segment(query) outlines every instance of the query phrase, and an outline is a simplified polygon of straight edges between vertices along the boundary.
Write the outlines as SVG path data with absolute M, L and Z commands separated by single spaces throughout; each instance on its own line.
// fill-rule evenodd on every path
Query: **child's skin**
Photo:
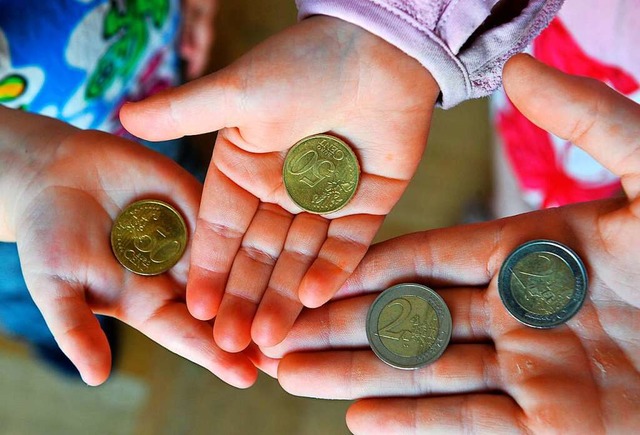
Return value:
M 105 381 L 110 372 L 111 360 L 109 345 L 93 313 L 113 316 L 129 324 L 167 348 L 203 366 L 233 385 L 246 388 L 256 379 L 256 370 L 245 355 L 228 355 L 217 347 L 210 336 L 210 326 L 191 317 L 183 303 L 189 251 L 171 271 L 159 277 L 143 278 L 126 271 L 115 261 L 108 241 L 112 221 L 122 208 L 135 200 L 147 197 L 163 199 L 177 206 L 186 217 L 192 235 L 201 189 L 199 183 L 174 163 L 136 144 L 98 132 L 83 132 L 57 121 L 0 106 L 0 242 L 17 242 L 24 277 L 31 294 L 61 348 L 77 367 L 86 383 L 95 386 Z M 217 0 L 182 0 L 183 23 L 179 52 L 185 63 L 185 76 L 194 78 L 202 74 L 207 64 L 213 37 L 213 17 L 217 9 Z
M 212 45 L 215 37 L 213 24 L 214 18 L 218 9 L 218 0 L 182 0 L 182 19 L 180 43 L 179 50 L 180 56 L 185 62 L 185 70 L 184 72 L 186 79 L 191 80 L 201 76 L 205 71 L 208 63 Z
M 0 107 L 0 241 L 17 242 L 24 277 L 30 292 L 62 350 L 76 366 L 86 384 L 97 385 L 107 380 L 111 365 L 110 348 L 94 313 L 115 317 L 137 329 L 168 349 L 204 367 L 234 386 L 247 387 L 255 381 L 257 372 L 245 354 L 227 354 L 214 343 L 208 323 L 194 319 L 187 310 L 184 300 L 189 250 L 175 267 L 166 273 L 155 277 L 142 277 L 125 270 L 115 259 L 109 242 L 112 222 L 122 209 L 136 200 L 150 198 L 165 200 L 180 209 L 193 235 L 201 188 L 197 181 L 171 160 L 132 142 L 99 132 L 82 131 L 56 120 Z
M 198 216 L 187 288 L 187 304 L 192 315 L 205 321 L 217 316 L 214 329 L 215 341 L 225 350 L 235 352 L 244 349 L 252 340 L 261 345 L 274 345 L 284 339 L 304 305 L 317 308 L 331 298 L 360 262 L 383 220 L 400 197 L 415 172 L 425 146 L 431 115 L 439 90 L 431 75 L 415 60 L 369 32 L 338 19 L 320 16 L 307 19 L 261 44 L 238 61 L 222 71 L 138 103 L 124 105 L 120 119 L 130 132 L 148 140 L 161 140 L 219 130 Z M 322 217 L 303 213 L 287 196 L 282 181 L 282 163 L 289 148 L 303 137 L 328 131 L 346 140 L 356 152 L 362 169 L 361 183 L 355 197 L 343 210 Z
M 303 313 L 284 343 L 263 352 L 273 357 L 284 357 L 277 368 L 273 363 L 263 363 L 263 369 L 277 375 L 282 386 L 292 394 L 337 399 L 359 399 L 347 413 L 347 423 L 353 433 L 496 432 L 567 433 L 629 433 L 640 426 L 637 409 L 640 398 L 640 342 L 637 335 L 640 313 L 640 106 L 595 80 L 568 76 L 541 64 L 524 54 L 508 61 L 503 78 L 507 94 L 524 115 L 540 126 L 578 145 L 621 178 L 626 197 L 557 208 L 475 225 L 431 231 L 401 237 L 373 247 L 337 296 L 343 299 Z M 590 282 L 587 298 L 580 312 L 565 325 L 551 330 L 537 330 L 518 323 L 504 308 L 497 292 L 497 274 L 507 255 L 522 242 L 542 238 L 558 240 L 577 250 L 587 267 Z M 368 348 L 364 327 L 367 310 L 379 291 L 399 282 L 421 282 L 436 288 L 448 304 L 453 320 L 452 342 L 439 361 L 417 371 L 396 370 L 382 363 Z M 330 340 L 318 330 L 331 331 Z

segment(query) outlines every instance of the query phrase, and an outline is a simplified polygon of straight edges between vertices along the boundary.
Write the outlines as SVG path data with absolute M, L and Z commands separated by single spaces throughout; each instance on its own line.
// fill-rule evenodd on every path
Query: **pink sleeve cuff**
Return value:
M 502 68 L 508 58 L 524 49 L 548 24 L 560 8 L 564 0 L 529 0 L 528 4 L 519 14 L 508 21 L 484 30 L 479 30 L 499 0 L 297 0 L 300 20 L 315 14 L 332 16 L 357 25 L 382 38 L 417 60 L 431 73 L 441 89 L 440 105 L 444 108 L 450 108 L 465 100 L 486 96 L 501 85 Z

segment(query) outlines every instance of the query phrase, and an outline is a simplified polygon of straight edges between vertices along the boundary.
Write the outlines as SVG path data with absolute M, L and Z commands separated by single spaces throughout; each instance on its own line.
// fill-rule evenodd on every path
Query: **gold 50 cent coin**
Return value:
M 366 330 L 369 343 L 373 351 L 383 362 L 400 369 L 416 369 L 437 360 L 445 350 L 451 337 L 452 323 L 449 310 L 443 299 L 433 290 L 425 286 L 417 284 L 399 284 L 383 291 L 373 303 L 368 312 Z
M 158 200 L 141 200 L 126 207 L 115 220 L 111 232 L 111 246 L 117 260 L 127 269 L 137 274 L 144 275 L 158 275 L 168 270 L 176 264 L 184 253 L 187 241 L 187 229 L 183 218 L 175 209 L 168 204 Z
M 502 265 L 498 278 L 498 290 L 503 303 L 511 315 L 525 325 L 537 328 L 552 328 L 564 323 L 576 314 L 581 307 L 586 296 L 587 284 L 587 276 L 585 266 L 576 253 L 566 246 L 558 242 L 547 240 L 534 240 L 521 245 L 510 254 Z
M 307 137 L 295 144 L 288 153 L 285 159 L 283 170 L 283 179 L 286 190 L 291 199 L 299 206 L 309 212 L 319 214 L 327 214 L 339 210 L 349 202 L 355 193 L 359 182 L 360 171 L 358 161 L 354 153 L 344 142 L 337 138 L 329 135 L 324 134 Z

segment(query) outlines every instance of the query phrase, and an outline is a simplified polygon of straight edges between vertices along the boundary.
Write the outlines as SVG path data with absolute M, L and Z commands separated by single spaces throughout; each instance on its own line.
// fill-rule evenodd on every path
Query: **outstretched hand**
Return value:
M 505 90 L 517 107 L 535 123 L 579 145 L 621 178 L 626 198 L 587 203 L 522 215 L 498 221 L 408 235 L 373 247 L 337 296 L 341 298 L 318 309 L 303 312 L 287 339 L 278 346 L 262 350 L 271 357 L 283 357 L 276 372 L 283 387 L 292 394 L 338 399 L 360 399 L 348 411 L 347 422 L 353 433 L 421 433 L 425 431 L 550 432 L 603 432 L 624 433 L 640 426 L 637 409 L 640 398 L 640 343 L 637 338 L 640 309 L 640 107 L 604 85 L 593 80 L 568 76 L 545 66 L 523 54 L 508 62 L 504 75 Z M 510 316 L 502 304 L 497 289 L 497 274 L 508 253 L 524 242 L 541 238 L 557 240 L 575 249 L 586 263 L 590 280 L 587 298 L 580 312 L 565 325 L 547 331 L 525 327 Z M 365 330 L 366 313 L 379 291 L 399 282 L 422 282 L 436 289 L 449 306 L 453 320 L 452 342 L 439 360 L 417 371 L 401 371 L 385 365 L 368 348 Z
M 56 120 L 8 109 L 1 108 L 3 138 L 10 144 L 0 182 L 0 192 L 5 200 L 0 202 L 0 237 L 17 242 L 24 277 L 29 290 L 61 349 L 77 367 L 84 381 L 93 386 L 105 381 L 110 372 L 111 356 L 108 342 L 94 314 L 102 314 L 120 319 L 168 349 L 206 368 L 228 383 L 240 387 L 247 387 L 255 381 L 257 373 L 249 358 L 242 354 L 228 354 L 218 347 L 211 336 L 210 324 L 193 318 L 187 310 L 185 299 L 189 249 L 172 269 L 162 275 L 147 277 L 132 274 L 119 264 L 111 251 L 110 234 L 113 221 L 123 208 L 139 199 L 160 199 L 175 206 L 185 218 L 189 234 L 193 234 L 201 187 L 193 177 L 169 159 L 132 142 L 99 132 L 78 130 Z
M 220 130 L 206 181 L 197 223 L 187 289 L 187 303 L 193 316 L 207 321 L 217 315 L 214 327 L 215 342 L 228 351 L 241 351 L 253 340 L 260 345 L 274 345 L 285 338 L 303 306 L 317 307 L 329 300 L 358 265 L 382 222 L 401 195 L 416 170 L 425 146 L 429 123 L 438 90 L 431 76 L 419 63 L 377 37 L 353 25 L 334 18 L 314 16 L 267 40 L 223 71 L 123 108 L 120 117 L 128 130 L 144 139 L 159 140 Z M 329 131 L 351 145 L 359 159 L 362 171 L 360 184 L 352 201 L 340 211 L 323 216 L 305 213 L 289 199 L 281 179 L 285 153 L 302 137 Z

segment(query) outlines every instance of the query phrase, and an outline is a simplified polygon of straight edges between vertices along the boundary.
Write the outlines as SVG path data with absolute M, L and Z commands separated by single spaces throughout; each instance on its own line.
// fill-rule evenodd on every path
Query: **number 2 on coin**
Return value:
M 539 259 L 545 259 L 546 266 L 544 269 L 537 272 L 529 272 L 521 270 L 515 270 L 511 269 L 511 271 L 518 282 L 525 288 L 527 287 L 524 283 L 521 278 L 530 277 L 544 279 L 552 276 L 555 271 L 554 264 L 550 258 L 544 255 L 540 254 L 538 256 Z
M 399 329 L 395 330 L 396 327 L 402 326 L 409 316 L 412 308 L 410 303 L 405 299 L 401 298 L 395 300 L 387 306 L 388 309 L 397 305 L 400 306 L 401 311 L 398 316 L 386 325 L 380 328 L 377 335 L 382 338 L 385 338 L 393 340 L 398 340 L 402 339 L 396 335 L 401 334 L 406 330 Z

